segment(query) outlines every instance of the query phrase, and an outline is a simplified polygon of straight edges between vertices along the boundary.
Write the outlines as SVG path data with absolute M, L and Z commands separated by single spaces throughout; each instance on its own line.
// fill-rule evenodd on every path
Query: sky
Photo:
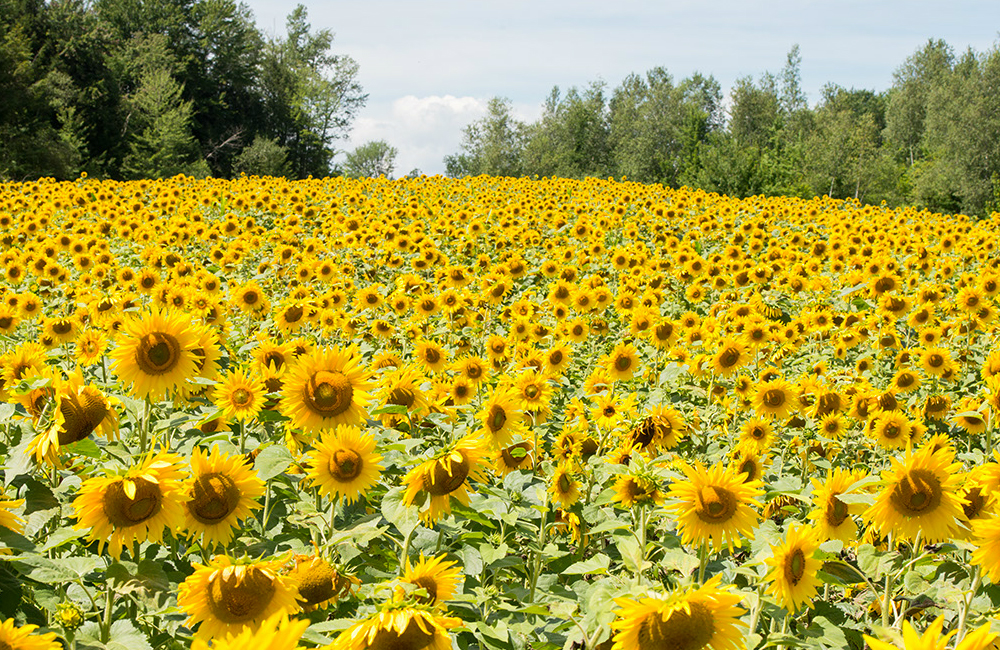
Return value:
M 397 148 L 395 177 L 417 168 L 427 174 L 444 173 L 444 156 L 460 151 L 463 127 L 484 115 L 487 101 L 495 95 L 509 99 L 518 118 L 530 122 L 540 117 L 543 101 L 554 86 L 583 88 L 596 80 L 605 82 L 609 93 L 629 74 L 664 66 L 677 82 L 696 72 L 714 76 L 726 93 L 740 77 L 780 72 L 793 45 L 800 46 L 802 86 L 814 107 L 825 84 L 880 91 L 891 87 L 893 72 L 929 39 L 943 39 L 959 54 L 971 48 L 982 54 L 1000 44 L 1000 3 L 995 0 L 838 0 L 667 0 L 651 1 L 629 0 L 362 0 L 304 1 L 313 30 L 329 29 L 335 36 L 332 53 L 351 56 L 360 65 L 359 80 L 369 99 L 355 121 L 349 139 L 338 144 L 344 152 L 370 140 L 384 139 Z M 284 35 L 285 18 L 295 5 L 287 0 L 245 0 L 265 35 Z

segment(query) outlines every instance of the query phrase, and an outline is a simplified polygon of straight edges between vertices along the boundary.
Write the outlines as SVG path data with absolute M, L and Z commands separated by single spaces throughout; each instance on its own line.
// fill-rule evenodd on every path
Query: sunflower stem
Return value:
M 546 489 L 542 511 L 541 509 L 538 537 L 538 548 L 535 555 L 531 574 L 530 578 L 528 602 L 534 604 L 535 592 L 541 568 L 543 551 L 544 550 L 546 530 L 546 521 L 549 510 L 549 493 Z
M 261 530 L 262 534 L 266 534 L 268 522 L 271 514 L 271 479 L 268 479 L 265 485 L 265 498 L 261 521 Z
M 889 620 L 891 603 L 892 575 L 892 571 L 886 571 L 885 580 L 884 591 L 881 610 L 882 627 L 889 627 Z M 893 545 L 893 536 L 891 531 L 888 536 L 887 547 L 887 552 L 891 552 Z
M 698 583 L 699 585 L 704 584 L 704 580 L 708 554 L 707 545 L 703 542 L 700 547 L 699 554 L 699 560 Z
M 148 395 L 145 399 L 145 404 L 140 431 L 140 455 L 145 455 L 147 450 L 148 438 L 152 407 L 151 406 L 151 400 Z
M 963 598 L 956 635 L 956 649 L 962 641 L 966 634 L 967 617 L 973 600 L 978 590 L 981 583 L 982 574 L 980 565 L 976 565 L 974 571 L 972 584 L 969 591 Z
M 101 626 L 101 639 L 104 644 L 110 641 L 110 632 L 113 601 L 113 590 L 110 585 L 107 585 L 105 609 Z

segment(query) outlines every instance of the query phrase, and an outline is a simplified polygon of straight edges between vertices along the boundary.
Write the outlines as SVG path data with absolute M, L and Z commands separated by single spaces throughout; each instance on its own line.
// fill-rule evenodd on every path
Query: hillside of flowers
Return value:
M 599 180 L 442 179 L 201 180 L 180 176 L 165 181 L 6 183 L 0 194 L 0 650 L 323 648 L 334 650 L 724 650 L 767 648 L 992 649 L 1000 633 L 1000 453 L 993 450 L 1000 395 L 998 213 L 987 220 L 826 199 L 732 198 L 694 190 Z

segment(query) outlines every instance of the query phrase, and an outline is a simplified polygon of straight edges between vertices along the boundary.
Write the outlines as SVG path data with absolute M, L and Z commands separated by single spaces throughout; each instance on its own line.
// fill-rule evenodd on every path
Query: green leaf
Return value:
M 403 405 L 389 404 L 381 408 L 371 411 L 370 416 L 388 415 L 386 414 L 401 415 L 407 413 L 407 407 Z
M 417 506 L 407 506 L 402 502 L 405 491 L 405 486 L 397 486 L 388 491 L 382 500 L 381 507 L 382 515 L 389 523 L 393 524 L 404 538 L 410 535 L 419 523 L 419 516 Z
M 64 449 L 67 453 L 98 459 L 102 458 L 102 451 L 91 438 L 86 438 L 67 445 Z
M 600 574 L 607 573 L 610 563 L 610 557 L 604 554 L 597 554 L 586 560 L 574 563 L 562 571 L 562 574 L 568 575 L 595 574 Z
M 254 468 L 258 476 L 262 481 L 266 481 L 279 475 L 285 471 L 293 462 L 293 458 L 288 449 L 284 445 L 274 444 L 263 449 L 257 457 L 254 463 Z
M 132 622 L 125 619 L 113 622 L 110 631 L 110 638 L 105 647 L 109 650 L 153 650 L 145 634 L 138 630 Z

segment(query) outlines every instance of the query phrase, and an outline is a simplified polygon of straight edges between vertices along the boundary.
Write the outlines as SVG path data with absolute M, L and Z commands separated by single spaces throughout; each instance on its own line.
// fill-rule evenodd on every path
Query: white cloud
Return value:
M 398 149 L 395 174 L 398 178 L 413 169 L 419 169 L 426 174 L 444 173 L 444 157 L 460 150 L 463 129 L 468 124 L 483 117 L 486 113 L 487 99 L 468 96 L 456 97 L 451 95 L 419 97 L 408 95 L 386 104 L 371 104 L 355 122 L 350 137 L 343 147 L 347 152 L 370 140 L 384 140 Z M 529 105 L 516 104 L 511 107 L 517 118 L 526 121 L 537 119 L 541 108 Z

